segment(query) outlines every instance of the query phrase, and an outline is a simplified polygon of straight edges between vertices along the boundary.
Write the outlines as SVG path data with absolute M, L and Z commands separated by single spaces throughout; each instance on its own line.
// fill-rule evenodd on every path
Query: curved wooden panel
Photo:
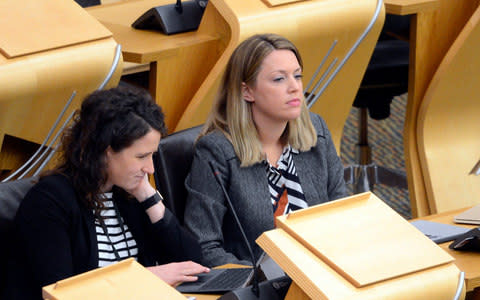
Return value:
M 419 108 L 424 98 L 425 92 L 443 58 L 454 41 L 480 2 L 479 0 L 437 0 L 437 9 L 418 10 L 411 16 L 410 35 L 410 63 L 408 97 L 405 120 L 404 137 L 405 160 L 412 214 L 414 217 L 427 215 L 431 213 L 427 200 L 423 176 L 419 160 L 419 151 L 417 143 L 417 120 Z M 386 0 L 390 2 L 395 2 L 399 5 L 406 6 L 406 11 L 413 12 L 408 7 L 413 5 L 414 0 Z
M 304 63 L 304 77 L 308 81 L 334 41 L 338 42 L 331 54 L 327 65 L 336 57 L 341 61 L 369 23 L 374 13 L 377 0 L 356 1 L 352 0 L 332 0 L 302 1 L 271 7 L 259 0 L 210 0 L 198 31 L 213 32 L 219 36 L 220 42 L 226 44 L 225 49 L 215 65 L 196 93 L 176 126 L 175 131 L 201 124 L 205 121 L 212 104 L 216 89 L 230 55 L 239 43 L 253 34 L 269 32 L 280 34 L 294 42 L 301 52 Z M 344 125 L 384 21 L 384 9 L 370 32 L 319 99 L 312 108 L 312 111 L 319 113 L 325 118 L 330 129 L 338 152 L 340 148 L 340 141 Z
M 428 202 L 432 214 L 480 203 L 480 178 L 468 174 L 480 157 L 480 133 L 479 129 L 480 103 L 479 97 L 480 91 L 478 80 L 480 76 L 480 60 L 478 60 L 478 50 L 480 46 L 480 8 L 478 8 L 455 40 L 439 66 L 427 90 L 418 114 L 417 140 L 419 149 L 420 162 L 424 178 Z
M 80 105 L 83 98 L 89 93 L 99 88 L 111 69 L 116 55 L 117 43 L 107 29 L 75 2 L 61 3 L 57 0 L 45 0 L 40 3 L 35 0 L 9 1 L 1 4 L 0 16 L 9 21 L 5 30 L 15 29 L 1 45 L 3 51 L 0 55 L 0 124 L 0 170 L 16 167 L 12 163 L 18 153 L 22 158 L 24 149 L 18 149 L 9 144 L 12 140 L 39 143 L 43 141 L 71 94 L 76 91 L 76 96 L 66 113 L 64 118 Z M 117 86 L 121 75 L 123 62 L 121 58 L 106 87 Z M 25 8 L 35 8 L 36 17 L 33 23 L 24 21 L 33 17 L 33 13 Z M 8 141 L 4 140 L 5 135 L 9 136 Z M 61 22 L 69 17 L 69 21 Z M 13 18 L 9 15 L 16 13 Z
M 74 90 L 78 93 L 68 111 L 76 109 L 84 96 L 98 88 L 108 72 L 112 64 L 117 43 L 111 39 L 98 41 L 57 50 L 46 53 L 40 53 L 12 60 L 4 61 L 0 57 L 0 80 L 2 84 L 0 91 L 0 132 L 34 142 L 41 142 L 55 119 Z M 118 84 L 121 72 L 121 63 L 110 82 L 110 86 Z

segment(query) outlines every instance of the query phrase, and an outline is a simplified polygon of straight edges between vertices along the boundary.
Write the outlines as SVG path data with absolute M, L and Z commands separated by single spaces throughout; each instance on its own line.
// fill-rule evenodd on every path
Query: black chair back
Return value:
M 201 129 L 202 125 L 176 132 L 161 139 L 158 150 L 153 159 L 155 170 L 154 176 L 155 182 L 157 188 L 164 198 L 164 203 L 175 215 L 181 224 L 183 224 L 185 204 L 187 196 L 187 192 L 184 185 L 185 179 L 189 172 L 193 158 L 195 141 Z
M 410 16 L 405 16 L 387 15 L 385 19 L 385 23 L 363 78 L 359 89 L 353 104 L 356 108 L 367 108 L 371 118 L 378 120 L 382 120 L 390 117 L 390 105 L 394 97 L 407 92 L 408 86 L 409 54 L 409 44 L 408 40 L 409 32 Z
M 36 176 L 22 179 L 8 181 L 0 183 L 0 236 L 2 240 L 2 245 L 0 248 L 0 295 L 1 295 L 5 287 L 7 277 L 8 263 L 12 256 L 11 249 L 13 242 L 13 223 L 18 207 L 26 194 L 35 183 L 37 180 Z

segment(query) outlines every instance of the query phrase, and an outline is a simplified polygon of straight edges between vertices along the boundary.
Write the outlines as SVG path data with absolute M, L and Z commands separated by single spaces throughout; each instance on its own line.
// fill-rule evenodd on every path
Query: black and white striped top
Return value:
M 295 210 L 308 207 L 295 167 L 293 159 L 293 154 L 298 154 L 298 150 L 295 149 L 288 145 L 284 147 L 283 152 L 277 163 L 277 168 L 267 162 L 267 173 L 270 195 L 273 207 L 274 215 L 276 216 L 285 214 Z M 281 202 L 285 200 L 285 204 Z
M 103 195 L 105 208 L 100 211 L 101 216 L 103 216 L 103 226 L 101 220 L 96 219 L 95 222 L 98 246 L 98 255 L 99 259 L 98 266 L 102 267 L 130 257 L 137 259 L 138 251 L 137 245 L 127 225 L 123 221 L 118 209 L 112 200 L 112 193 L 105 193 Z

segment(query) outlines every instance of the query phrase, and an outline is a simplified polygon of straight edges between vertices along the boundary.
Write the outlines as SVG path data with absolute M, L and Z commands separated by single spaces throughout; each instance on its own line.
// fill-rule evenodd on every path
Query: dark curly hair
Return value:
M 163 137 L 166 133 L 163 111 L 152 99 L 149 93 L 145 90 L 129 86 L 121 86 L 107 90 L 96 91 L 86 97 L 82 103 L 80 110 L 75 113 L 73 125 L 64 132 L 62 138 L 60 163 L 54 172 L 64 174 L 70 178 L 79 197 L 84 200 L 87 207 L 95 210 L 98 217 L 98 207 L 103 207 L 99 198 L 101 188 L 107 181 L 107 171 L 105 152 L 109 146 L 116 152 L 123 150 L 148 133 L 152 129 L 158 131 Z

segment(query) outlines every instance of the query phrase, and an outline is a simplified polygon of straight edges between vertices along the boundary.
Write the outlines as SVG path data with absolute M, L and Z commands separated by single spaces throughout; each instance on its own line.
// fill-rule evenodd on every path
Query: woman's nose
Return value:
M 147 161 L 144 165 L 142 169 L 142 171 L 149 174 L 153 174 L 154 173 L 154 169 L 153 158 L 151 158 L 147 160 Z
M 289 80 L 289 87 L 291 91 L 296 91 L 302 88 L 302 83 L 301 79 L 299 79 L 294 76 Z

